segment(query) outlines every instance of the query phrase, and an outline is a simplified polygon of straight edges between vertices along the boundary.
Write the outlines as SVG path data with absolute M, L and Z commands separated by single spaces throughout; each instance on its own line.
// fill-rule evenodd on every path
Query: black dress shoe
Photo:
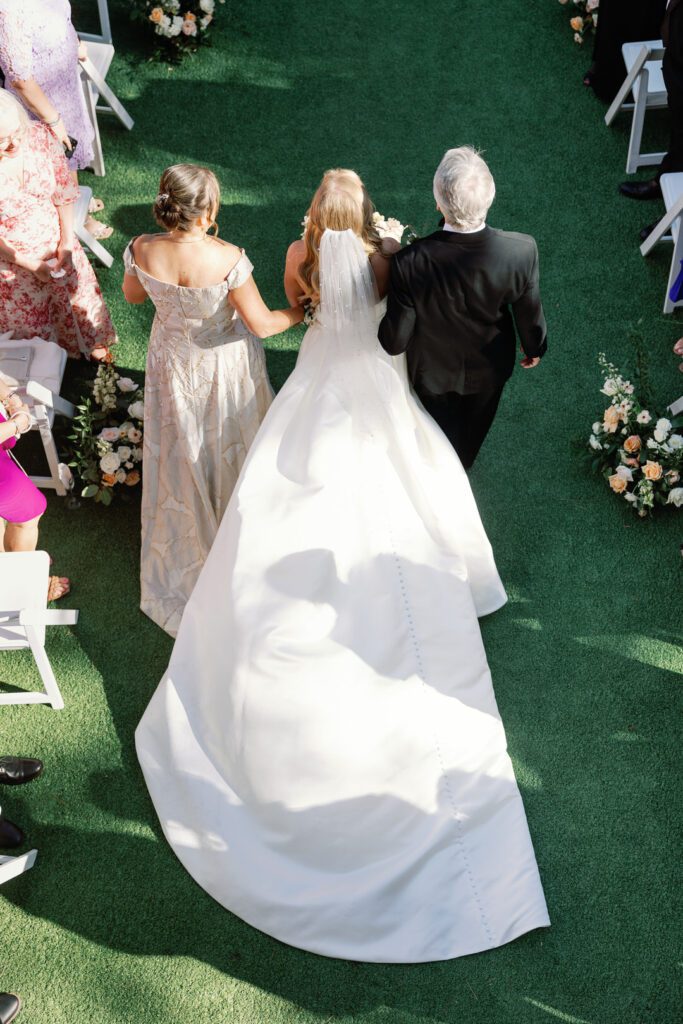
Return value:
M 0 993 L 0 1024 L 10 1024 L 15 1020 L 21 1009 L 21 1001 L 16 995 L 9 993 Z
M 655 221 L 640 230 L 639 235 L 641 242 L 645 242 L 650 235 L 658 225 L 659 221 Z
M 628 198 L 640 200 L 651 200 L 658 199 L 662 197 L 660 181 L 656 178 L 645 181 L 627 182 L 622 182 L 619 186 L 619 192 L 624 196 Z
M 0 848 L 5 848 L 7 849 L 19 847 L 25 842 L 25 836 L 21 829 L 7 819 L 0 816 Z
M 43 769 L 43 764 L 39 759 L 4 756 L 0 758 L 0 784 L 17 785 L 29 782 L 38 777 Z

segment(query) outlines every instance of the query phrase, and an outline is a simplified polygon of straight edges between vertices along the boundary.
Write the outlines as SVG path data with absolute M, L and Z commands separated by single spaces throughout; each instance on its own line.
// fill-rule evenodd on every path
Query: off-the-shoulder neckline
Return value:
M 167 287 L 176 288 L 191 291 L 202 291 L 214 288 L 220 288 L 227 284 L 228 280 L 243 259 L 248 259 L 244 249 L 240 248 L 241 255 L 234 265 L 223 280 L 213 285 L 197 286 L 186 286 L 163 281 L 157 278 L 140 268 L 136 261 L 132 249 L 130 242 L 127 247 L 132 260 L 133 266 L 137 272 L 141 273 L 152 281 Z

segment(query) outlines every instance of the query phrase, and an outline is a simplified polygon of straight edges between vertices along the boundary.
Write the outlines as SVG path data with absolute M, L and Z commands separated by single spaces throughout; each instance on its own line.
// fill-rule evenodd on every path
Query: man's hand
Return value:
M 521 366 L 526 369 L 535 368 L 541 361 L 540 357 L 533 357 L 525 356 L 520 363 Z

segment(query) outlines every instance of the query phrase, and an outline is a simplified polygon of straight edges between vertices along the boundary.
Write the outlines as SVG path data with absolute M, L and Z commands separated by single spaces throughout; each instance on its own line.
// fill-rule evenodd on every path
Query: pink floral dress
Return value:
M 80 78 L 80 67 L 78 59 L 78 38 L 71 22 L 71 8 L 68 0 L 0 0 L 0 67 L 5 75 L 7 88 L 11 90 L 13 81 L 33 78 L 61 115 L 68 134 L 77 140 L 78 144 L 68 164 L 72 170 L 88 167 L 92 163 L 94 131 L 88 116 Z
M 87 355 L 96 347 L 108 348 L 118 339 L 93 270 L 79 242 L 75 238 L 73 248 L 73 268 L 60 278 L 44 284 L 32 272 L 0 258 L 0 333 L 12 331 L 16 339 L 39 337 L 59 343 L 71 356 Z M 60 144 L 49 129 L 39 122 L 31 125 L 23 144 L 24 169 L 23 187 L 18 188 L 13 184 L 0 185 L 0 239 L 22 255 L 44 260 L 54 257 L 60 240 L 60 225 L 58 207 L 72 203 L 78 198 L 78 188 L 73 182 Z

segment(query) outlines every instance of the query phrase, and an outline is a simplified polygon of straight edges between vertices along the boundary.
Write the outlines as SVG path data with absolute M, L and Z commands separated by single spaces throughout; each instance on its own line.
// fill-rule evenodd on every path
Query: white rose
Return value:
M 657 422 L 655 426 L 655 431 L 663 434 L 664 438 L 667 436 L 671 429 L 672 424 L 668 419 L 664 418 L 660 418 Z
M 624 465 L 620 465 L 616 470 L 616 475 L 629 482 L 632 482 L 633 478 L 633 474 L 632 469 Z
M 199 7 L 207 14 L 213 14 L 215 8 L 215 4 L 214 0 L 200 0 Z
M 610 397 L 616 394 L 618 389 L 616 383 L 613 378 L 609 378 L 605 380 L 603 388 L 601 390 L 602 393 Z
M 138 385 L 132 379 L 123 377 L 119 379 L 117 383 L 120 390 L 125 393 L 129 392 L 133 392 L 138 389 Z
M 130 459 L 132 450 L 129 446 L 118 446 L 117 453 L 122 463 Z
M 107 452 L 100 460 L 99 465 L 102 472 L 108 474 L 114 474 L 120 468 L 120 459 L 117 453 L 113 452 Z
M 667 433 L 668 432 L 657 429 L 655 429 L 653 436 L 655 441 L 660 444 L 666 441 Z
M 602 450 L 602 445 L 597 439 L 594 434 L 591 434 L 589 441 L 590 446 L 595 450 Z
M 642 410 L 636 417 L 638 424 L 648 424 L 651 420 L 651 415 L 648 410 Z
M 139 421 L 143 420 L 144 416 L 144 401 L 137 401 L 130 404 L 128 410 L 129 414 Z
M 114 427 L 109 427 L 103 429 L 98 436 L 100 439 L 109 443 L 113 443 L 119 439 L 119 429 Z
M 596 435 L 600 433 L 602 429 L 602 424 L 598 421 L 596 421 L 592 426 L 592 431 L 594 435 Z
M 683 506 L 683 487 L 679 487 L 671 490 L 669 493 L 667 500 L 667 504 L 674 504 L 677 508 Z
M 669 439 L 669 444 L 671 449 L 674 450 L 680 449 L 683 445 L 683 436 L 673 433 Z
M 648 448 L 653 449 L 659 448 L 658 447 L 658 445 L 656 441 L 651 438 L 649 438 L 646 443 Z
M 124 469 L 120 468 L 116 472 L 115 476 L 117 483 L 123 483 L 125 480 L 127 475 Z
M 170 27 L 168 33 L 170 37 L 174 37 L 178 36 L 181 32 L 184 20 L 181 16 L 174 16 Z M 177 5 L 174 10 L 178 9 Z

